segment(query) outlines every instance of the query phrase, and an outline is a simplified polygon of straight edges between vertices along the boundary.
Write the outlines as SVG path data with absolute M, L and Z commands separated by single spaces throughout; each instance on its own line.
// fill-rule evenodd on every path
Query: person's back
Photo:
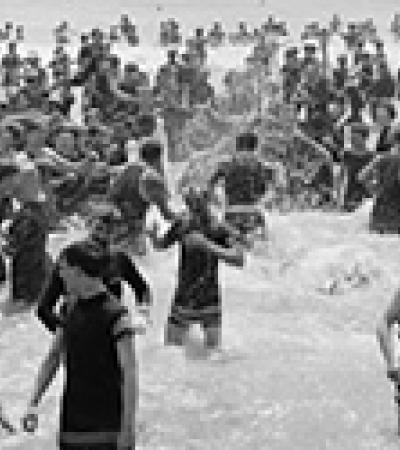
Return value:
M 217 171 L 213 176 L 214 179 L 223 178 L 225 182 L 225 189 L 227 200 L 230 205 L 253 204 L 257 202 L 264 194 L 268 185 L 271 180 L 271 175 L 270 171 L 260 160 L 258 156 L 253 153 L 244 152 L 234 156 L 231 161 L 225 163 L 221 163 Z
M 116 182 L 111 191 L 111 197 L 128 223 L 129 228 L 131 233 L 137 231 L 141 230 L 146 212 L 149 206 L 149 202 L 141 195 L 141 177 L 143 176 L 145 169 L 144 165 L 139 163 L 132 163 L 127 166 L 122 175 Z
M 181 244 L 180 257 L 179 273 L 178 277 L 179 281 L 178 290 L 180 295 L 191 297 L 192 302 L 197 304 L 202 302 L 202 298 L 207 302 L 207 296 L 212 295 L 218 295 L 219 288 L 218 273 L 218 258 L 205 248 L 200 248 L 189 243 L 183 240 Z M 215 243 L 224 247 L 226 246 L 227 238 L 226 231 L 222 228 L 203 227 L 198 229 L 206 238 Z
M 141 161 L 135 162 L 128 165 L 123 172 L 111 187 L 110 199 L 120 210 L 127 227 L 128 235 L 128 241 L 134 247 L 139 243 L 144 231 L 145 221 L 147 212 L 151 204 L 156 205 L 165 217 L 171 214 L 168 204 L 170 194 L 165 180 L 162 174 L 161 162 L 162 154 L 162 147 L 156 142 L 150 141 L 143 145 L 139 151 Z

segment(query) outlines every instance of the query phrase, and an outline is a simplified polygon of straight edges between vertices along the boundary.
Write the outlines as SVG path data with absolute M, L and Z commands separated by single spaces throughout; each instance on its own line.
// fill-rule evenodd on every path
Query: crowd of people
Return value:
M 23 40 L 23 29 L 15 30 L 19 39 L 8 41 L 14 25 L 6 24 L 6 48 L 1 60 L 0 104 L 1 210 L 4 240 L 2 249 L 11 261 L 11 303 L 22 306 L 39 304 L 38 317 L 56 337 L 39 371 L 35 391 L 23 421 L 25 431 L 34 431 L 37 425 L 37 405 L 63 360 L 67 373 L 60 427 L 59 449 L 126 449 L 135 447 L 134 421 L 137 402 L 134 338 L 148 321 L 152 290 L 131 257 L 140 252 L 140 236 L 148 236 L 158 250 L 180 242 L 179 281 L 165 329 L 166 345 L 183 345 L 190 325 L 199 321 L 204 329 L 206 351 L 211 353 L 221 347 L 222 314 L 218 276 L 218 261 L 243 267 L 245 251 L 251 247 L 250 236 L 258 226 L 265 229 L 264 212 L 258 207 L 275 183 L 278 175 L 258 154 L 259 140 L 256 132 L 248 130 L 237 137 L 232 159 L 220 163 L 210 175 L 206 189 L 184 192 L 181 208 L 172 207 L 172 195 L 163 166 L 164 146 L 174 149 L 178 133 L 200 104 L 217 111 L 218 99 L 210 80 L 207 65 L 207 46 L 220 44 L 225 33 L 217 22 L 208 35 L 199 27 L 181 51 L 169 48 L 167 61 L 159 69 L 154 81 L 135 61 L 123 62 L 113 46 L 122 35 L 132 47 L 140 43 L 135 27 L 126 15 L 108 33 L 97 28 L 81 35 L 76 58 L 68 52 L 68 24 L 62 23 L 56 30 L 56 46 L 49 64 L 45 66 L 38 54 L 20 55 L 19 42 Z M 361 184 L 357 174 L 378 154 L 393 154 L 397 138 L 394 125 L 398 81 L 390 72 L 383 42 L 375 37 L 373 53 L 366 48 L 370 37 L 351 24 L 344 36 L 348 53 L 339 57 L 334 68 L 318 56 L 319 46 L 305 42 L 287 49 L 281 69 L 283 101 L 297 112 L 297 129 L 302 139 L 326 155 L 327 168 L 318 183 L 334 183 L 335 167 L 346 168 L 348 186 Z M 279 47 L 274 37 L 287 35 L 286 24 L 270 19 L 252 34 L 243 21 L 233 42 L 253 42 L 254 51 L 247 61 L 250 66 L 261 68 L 265 78 L 269 77 Z M 66 248 L 54 262 L 47 254 L 48 234 L 58 228 L 65 218 L 78 214 L 85 216 L 89 237 Z M 172 225 L 163 237 L 146 225 L 147 213 L 153 204 Z M 171 20 L 161 26 L 163 45 L 180 43 L 178 23 Z M 131 317 L 132 306 L 122 304 L 121 282 L 128 282 L 136 293 L 136 320 Z M 355 145 L 352 135 L 359 130 L 363 139 Z M 7 272 L 4 260 L 0 278 L 5 281 Z M 78 107 L 80 122 L 73 117 L 73 110 Z M 363 196 L 360 188 L 347 191 Z M 376 143 L 367 149 L 367 137 Z

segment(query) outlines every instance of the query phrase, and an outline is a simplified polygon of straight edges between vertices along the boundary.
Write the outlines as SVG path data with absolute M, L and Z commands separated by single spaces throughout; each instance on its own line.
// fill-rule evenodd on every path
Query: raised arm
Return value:
M 64 292 L 64 286 L 59 271 L 58 264 L 53 271 L 48 282 L 45 287 L 40 297 L 38 302 L 37 315 L 39 319 L 46 327 L 50 332 L 55 333 L 58 326 L 62 325 L 60 318 L 55 314 L 54 309 L 60 297 Z
M 127 254 L 122 253 L 119 255 L 120 259 L 121 277 L 128 283 L 130 287 L 135 293 L 137 306 L 147 308 L 151 307 L 151 298 L 149 285 L 143 276 L 131 261 Z
M 158 236 L 156 232 L 152 230 L 149 234 L 150 239 L 151 238 L 154 248 L 159 250 L 168 248 L 176 242 L 181 240 L 185 232 L 185 227 L 184 223 L 180 220 L 178 220 L 172 225 L 164 235 Z
M 41 400 L 54 378 L 60 366 L 61 362 L 63 347 L 63 332 L 60 320 L 55 314 L 53 310 L 60 296 L 63 292 L 63 284 L 57 267 L 53 272 L 48 284 L 45 288 L 39 302 L 37 313 L 38 317 L 51 332 L 55 333 L 55 338 L 47 354 L 40 365 L 34 386 L 33 392 L 22 420 L 24 430 L 28 432 L 34 432 L 38 424 L 38 419 L 37 408 Z
M 202 234 L 198 232 L 189 232 L 185 238 L 186 243 L 192 246 L 201 248 L 205 249 L 215 256 L 219 259 L 224 261 L 225 263 L 239 267 L 243 267 L 244 263 L 244 249 L 242 245 L 238 245 L 236 244 L 230 247 L 227 247 L 214 242 L 206 237 Z

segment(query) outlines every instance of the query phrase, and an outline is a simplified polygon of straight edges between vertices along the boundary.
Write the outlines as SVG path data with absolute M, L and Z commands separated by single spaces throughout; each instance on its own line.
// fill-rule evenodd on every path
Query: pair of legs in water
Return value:
M 166 324 L 164 341 L 166 345 L 185 346 L 191 326 L 199 323 L 204 334 L 204 346 L 206 350 L 219 350 L 221 343 L 221 330 L 222 314 L 220 300 L 219 296 L 208 300 L 206 305 L 184 305 L 184 298 L 179 295 L 175 298 L 171 307 L 171 311 Z
M 184 346 L 185 345 L 190 328 L 194 323 L 175 323 L 169 319 L 165 331 L 165 344 L 168 345 Z M 204 345 L 207 350 L 219 350 L 221 343 L 221 327 L 219 324 L 213 325 L 208 325 L 204 323 L 200 323 L 204 334 Z

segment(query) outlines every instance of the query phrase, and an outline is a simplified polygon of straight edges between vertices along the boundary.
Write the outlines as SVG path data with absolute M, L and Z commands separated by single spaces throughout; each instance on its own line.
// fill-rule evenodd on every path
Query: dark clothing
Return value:
M 343 67 L 344 68 L 338 68 L 333 70 L 333 83 L 335 90 L 340 91 L 344 90 L 345 88 L 345 83 L 348 77 L 348 72 L 347 68 Z
M 392 326 L 394 323 L 399 322 L 400 324 L 400 296 L 398 291 L 385 313 L 385 320 L 388 326 Z
M 380 134 L 379 140 L 377 144 L 376 151 L 378 153 L 383 153 L 390 152 L 393 144 L 390 139 L 390 127 L 386 126 L 386 128 L 385 126 Z
M 395 94 L 395 88 L 396 90 L 395 82 L 393 78 L 390 73 L 384 73 L 377 79 L 372 87 L 371 92 L 372 95 L 377 98 L 393 98 Z
M 166 237 L 166 245 L 170 245 L 176 241 L 181 242 L 178 284 L 168 321 L 169 324 L 186 327 L 191 323 L 200 322 L 204 327 L 211 326 L 219 326 L 221 322 L 221 305 L 218 275 L 218 258 L 206 249 L 192 246 L 186 242 L 179 225 L 171 227 Z M 225 227 L 221 226 L 217 228 L 208 227 L 201 230 L 205 237 L 216 244 L 226 248 L 230 246 L 229 240 L 231 235 Z
M 21 60 L 19 55 L 9 54 L 5 54 L 2 59 L 2 65 L 5 70 L 5 74 L 4 83 L 5 86 L 11 86 L 17 83 L 18 79 L 18 71 L 21 66 Z
M 127 166 L 125 170 L 112 186 L 110 197 L 111 201 L 119 208 L 124 222 L 127 226 L 127 237 L 128 241 L 134 248 L 137 244 L 137 239 L 142 235 L 147 211 L 149 207 L 152 203 L 160 207 L 161 211 L 165 206 L 169 195 L 167 187 L 162 176 L 155 171 L 150 169 L 142 164 L 132 164 Z
M 143 166 L 133 164 L 128 166 L 113 187 L 111 197 L 115 204 L 120 210 L 125 220 L 128 224 L 130 232 L 136 234 L 142 231 L 144 218 L 150 204 L 141 194 L 140 181 L 144 170 L 145 170 Z
M 51 261 L 46 252 L 46 247 L 48 228 L 48 218 L 45 212 L 43 205 L 34 202 L 24 203 L 23 208 L 15 217 L 9 233 L 10 246 L 12 249 L 12 294 L 14 299 L 23 300 L 30 304 L 34 303 L 38 298 L 47 277 Z
M 59 445 L 59 449 L 62 450 L 117 450 L 117 445 L 115 444 L 110 443 L 104 444 L 86 444 L 88 445 L 82 444 L 72 444 L 60 443 Z
M 352 86 L 347 89 L 347 95 L 349 96 L 351 103 L 351 116 L 349 119 L 350 122 L 354 122 L 357 123 L 362 122 L 361 112 L 364 105 L 364 104 L 361 93 L 359 87 Z
M 378 181 L 379 191 L 375 199 L 371 217 L 370 226 L 371 230 L 383 233 L 400 233 L 400 183 L 399 176 L 400 162 L 398 156 L 389 155 L 380 161 L 378 169 Z
M 348 181 L 346 193 L 344 201 L 346 210 L 350 212 L 355 210 L 357 206 L 359 206 L 364 198 L 368 198 L 370 196 L 364 183 L 360 182 L 358 177 L 362 169 L 368 165 L 372 161 L 373 157 L 372 153 L 359 154 L 351 152 L 344 152 L 344 164 L 347 170 Z
M 259 201 L 264 195 L 268 185 L 273 179 L 273 171 L 259 160 L 258 156 L 253 154 L 247 154 L 243 155 L 238 155 L 228 162 L 221 163 L 212 177 L 210 182 L 218 181 L 218 179 L 225 179 L 225 191 L 229 205 L 246 204 L 253 204 Z
M 108 292 L 117 298 L 121 297 L 121 281 L 126 280 L 135 291 L 136 297 L 136 301 L 139 305 L 143 302 L 142 298 L 147 286 L 145 281 L 130 260 L 128 256 L 123 253 L 116 253 L 108 254 L 102 253 L 98 254 L 93 252 L 89 243 L 86 242 L 72 245 L 65 250 L 59 259 L 72 258 L 77 260 L 77 264 L 81 264 L 81 261 L 85 261 L 85 265 L 91 264 L 91 270 L 98 272 L 96 276 L 101 279 L 103 283 L 107 288 Z M 60 319 L 53 311 L 60 296 L 68 292 L 68 288 L 62 278 L 59 265 L 60 264 L 56 264 L 49 282 L 40 300 L 38 311 L 38 317 L 50 331 L 55 332 L 57 326 L 61 325 Z M 102 293 L 90 296 L 90 301 L 97 301 L 101 303 L 108 299 L 107 295 Z
M 62 253 L 60 261 L 68 260 L 72 266 L 84 264 L 84 270 L 94 277 L 94 271 L 97 266 L 97 276 L 107 288 L 106 292 L 94 292 L 93 296 L 79 299 L 63 321 L 52 312 L 60 296 L 68 293 L 68 283 L 62 277 L 62 269 L 59 262 L 41 300 L 38 310 L 38 316 L 50 331 L 55 331 L 56 325 L 63 324 L 66 349 L 66 379 L 60 419 L 60 448 L 95 449 L 100 448 L 115 449 L 121 425 L 122 395 L 122 375 L 117 352 L 117 343 L 121 338 L 134 334 L 127 310 L 119 301 L 121 294 L 121 281 L 126 280 L 135 291 L 137 302 L 142 303 L 147 284 L 126 255 L 122 253 L 93 252 L 91 247 L 87 242 L 70 246 Z

